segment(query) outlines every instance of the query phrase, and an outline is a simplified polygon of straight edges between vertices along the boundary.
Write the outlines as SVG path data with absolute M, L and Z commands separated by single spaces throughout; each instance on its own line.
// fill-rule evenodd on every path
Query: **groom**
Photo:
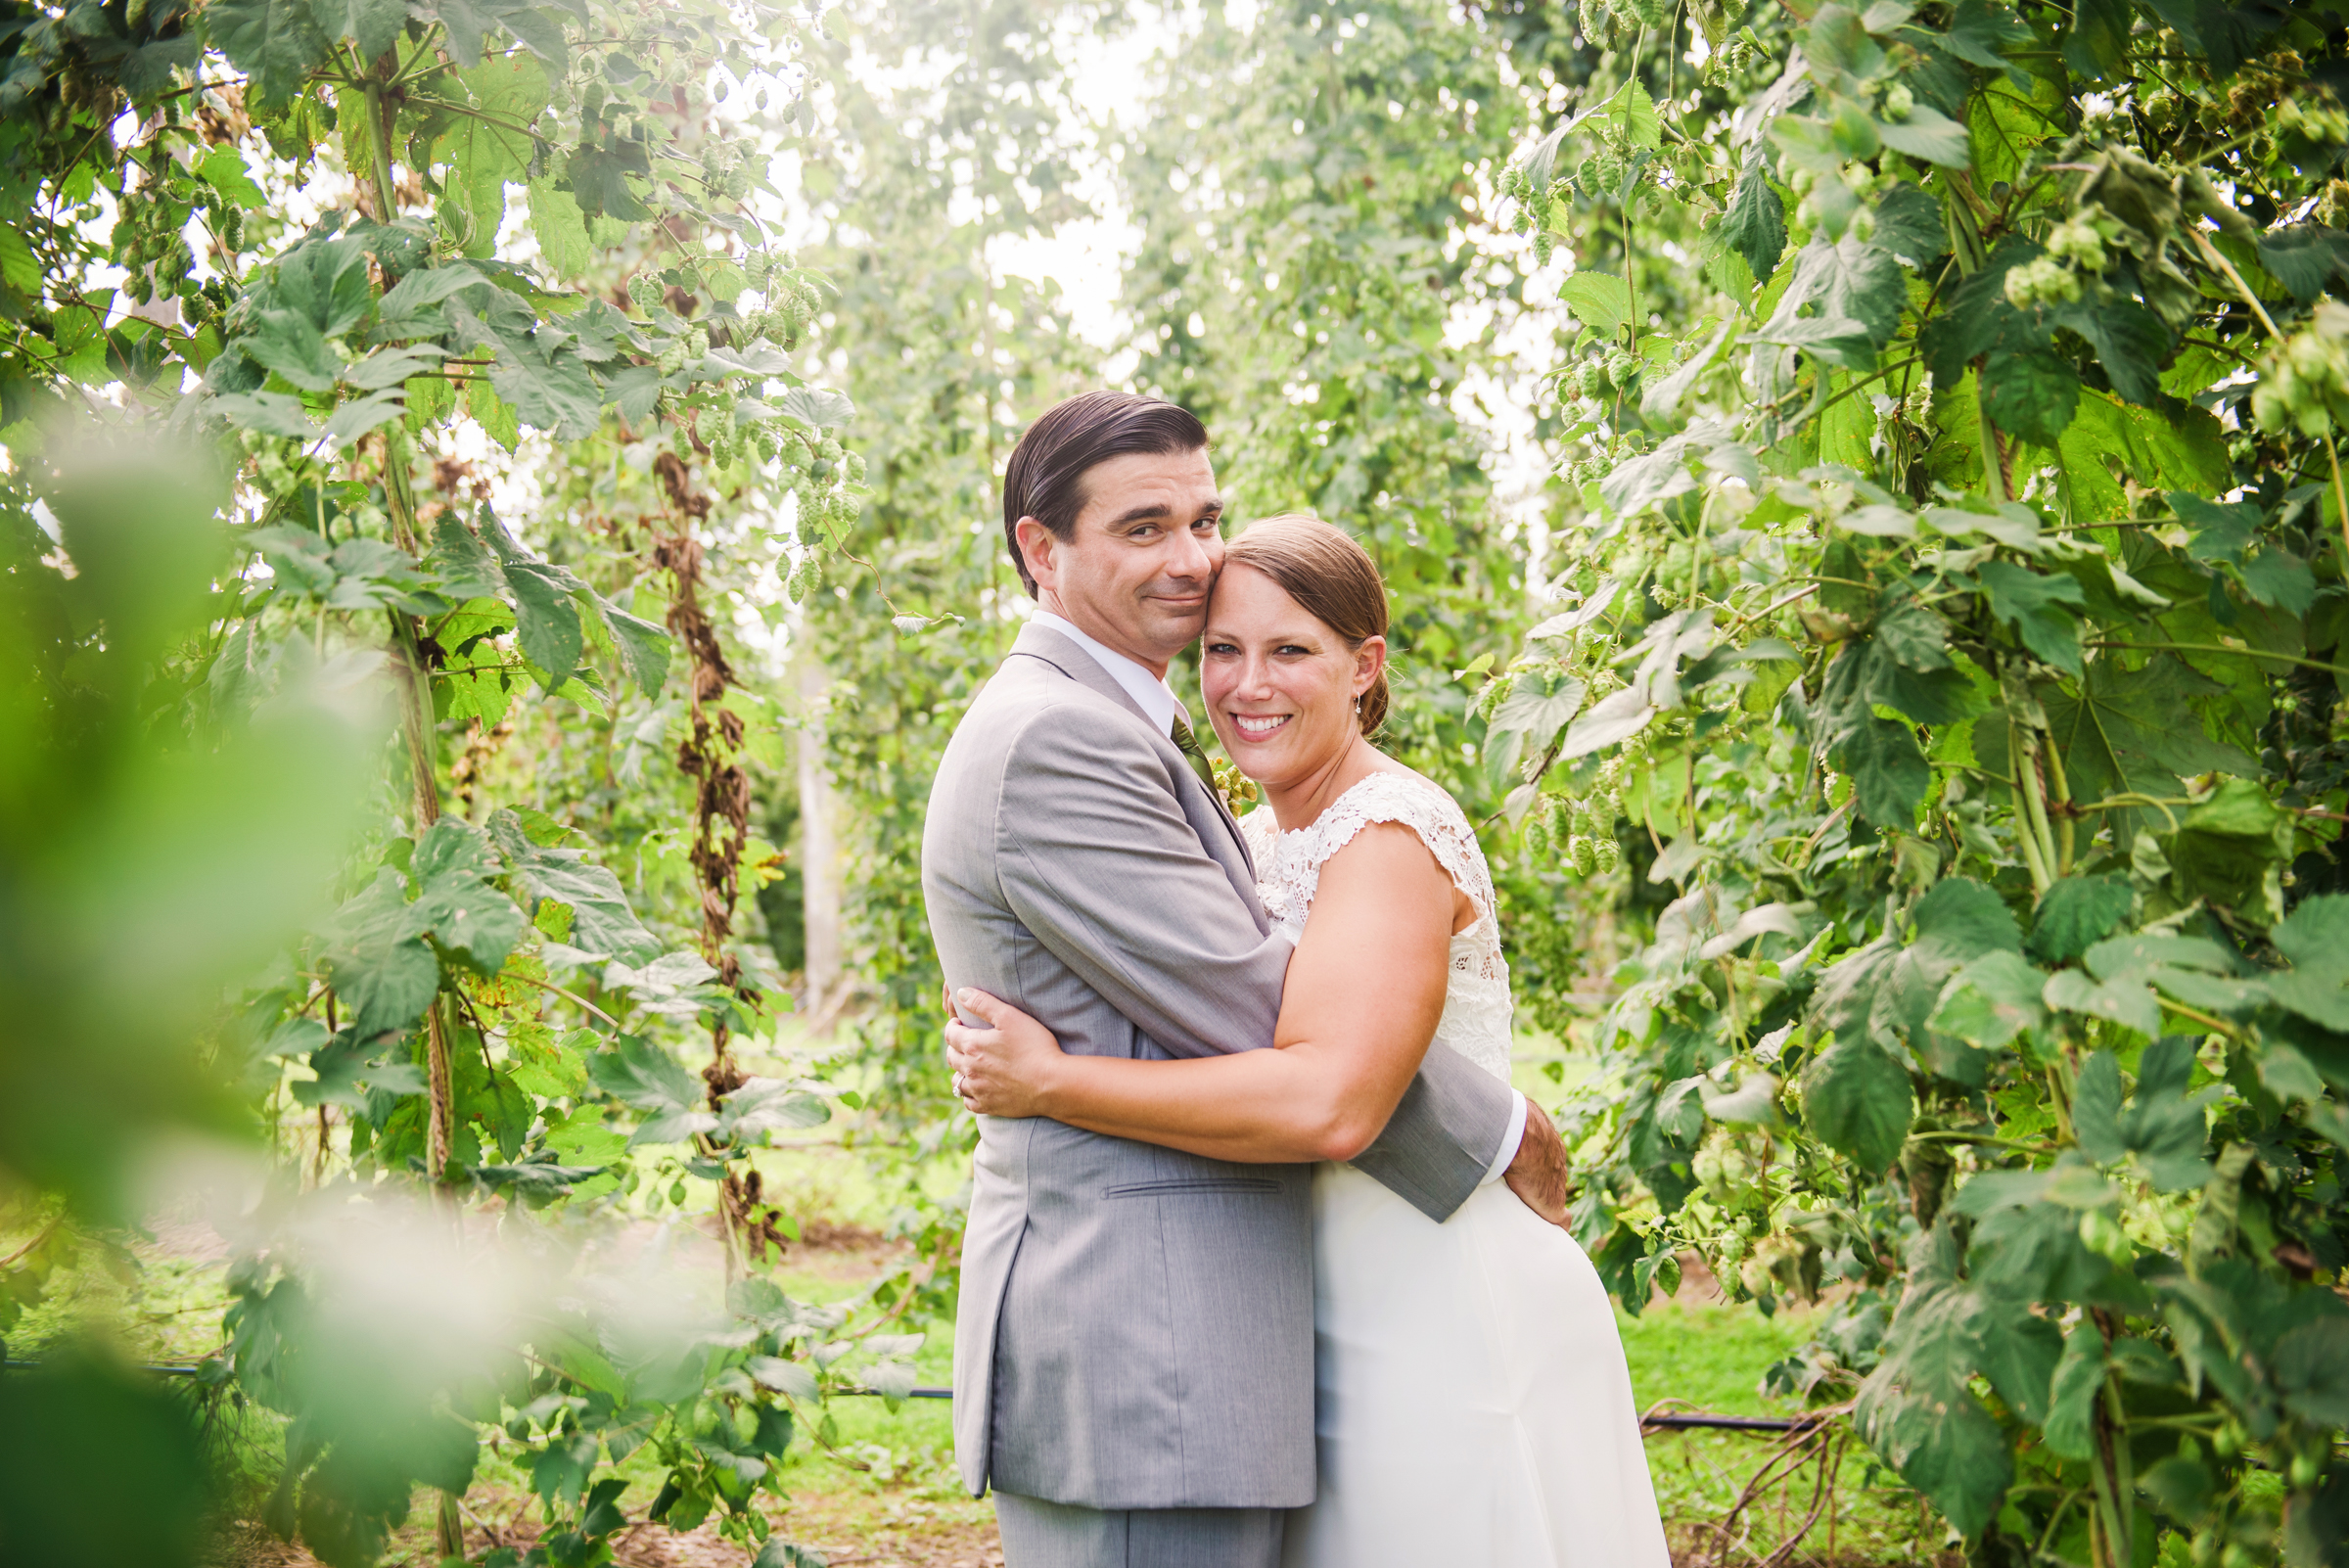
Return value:
M 985 989 L 1042 1020 L 1068 1052 L 1157 1059 L 1269 1047 L 1290 950 L 1258 902 L 1250 858 L 1165 670 L 1200 631 L 1224 552 L 1206 430 L 1186 409 L 1156 399 L 1097 391 L 1060 403 L 1035 422 L 1011 455 L 1004 482 L 1005 538 L 1036 610 L 955 731 L 933 788 L 923 849 L 924 897 L 947 986 Z M 955 1357 L 955 1440 L 962 1475 L 977 1496 L 993 1484 L 1007 1568 L 1270 1568 L 1279 1558 L 1282 1510 L 1313 1501 L 1315 1484 L 1310 1166 L 1230 1164 L 1036 1120 L 982 1119 L 965 1244 Z M 1563 1215 L 1563 1151 L 1549 1123 L 1485 1071 L 1436 1045 L 1381 1136 L 1353 1163 L 1439 1222 L 1497 1176 L 1553 1221 Z

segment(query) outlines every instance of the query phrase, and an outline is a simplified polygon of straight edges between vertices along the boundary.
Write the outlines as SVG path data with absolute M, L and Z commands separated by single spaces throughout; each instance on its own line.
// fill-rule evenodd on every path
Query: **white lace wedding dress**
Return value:
M 1542 1221 L 1498 1180 L 1482 1186 L 1450 1221 L 1439 1225 L 1351 1166 L 1323 1163 L 1314 1172 L 1317 1501 L 1288 1519 L 1283 1568 L 1670 1568 L 1620 1338 L 1606 1293 L 1588 1258 L 1564 1231 Z M 1414 774 L 1381 770 L 1352 787 L 1304 829 L 1282 833 L 1266 807 L 1244 819 L 1266 907 L 1293 936 L 1302 934 L 1323 864 L 1370 822 L 1401 822 L 1417 834 L 1476 908 L 1477 921 L 1451 938 L 1450 982 L 1435 1038 L 1507 1081 L 1513 1009 L 1489 869 L 1468 821 L 1448 793 Z

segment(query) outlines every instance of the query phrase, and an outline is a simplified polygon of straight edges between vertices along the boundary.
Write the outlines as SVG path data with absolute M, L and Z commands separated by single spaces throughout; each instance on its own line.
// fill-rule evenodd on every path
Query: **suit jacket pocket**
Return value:
M 1279 1191 L 1278 1183 L 1270 1179 L 1250 1177 L 1208 1177 L 1189 1179 L 1168 1179 L 1114 1185 L 1103 1190 L 1104 1198 L 1176 1196 L 1190 1194 L 1271 1194 Z

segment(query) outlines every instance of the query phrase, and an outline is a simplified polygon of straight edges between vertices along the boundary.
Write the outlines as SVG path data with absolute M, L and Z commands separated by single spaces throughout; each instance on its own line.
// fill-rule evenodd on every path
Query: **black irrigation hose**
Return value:
M 1691 1412 L 1647 1415 L 1641 1419 L 1642 1430 L 1713 1429 L 1769 1433 L 1780 1433 L 1811 1428 L 1821 1423 L 1822 1416 L 1780 1418 Z M 192 1363 L 149 1364 L 141 1368 L 159 1376 L 195 1377 L 200 1368 Z M 918 1385 L 899 1397 L 915 1399 L 952 1400 L 952 1389 Z M 884 1391 L 862 1386 L 834 1390 L 835 1395 L 887 1397 Z M 8 1369 L 35 1369 L 41 1362 L 12 1359 L 0 1363 Z

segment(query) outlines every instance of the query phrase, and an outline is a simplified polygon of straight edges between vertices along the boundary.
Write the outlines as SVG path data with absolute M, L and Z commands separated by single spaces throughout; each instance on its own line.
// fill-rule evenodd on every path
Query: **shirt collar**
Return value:
M 1169 686 L 1137 662 L 1100 643 L 1064 617 L 1039 609 L 1032 613 L 1031 622 L 1060 633 L 1082 648 L 1135 703 L 1162 733 L 1171 733 L 1174 718 L 1183 712 L 1183 705 Z

